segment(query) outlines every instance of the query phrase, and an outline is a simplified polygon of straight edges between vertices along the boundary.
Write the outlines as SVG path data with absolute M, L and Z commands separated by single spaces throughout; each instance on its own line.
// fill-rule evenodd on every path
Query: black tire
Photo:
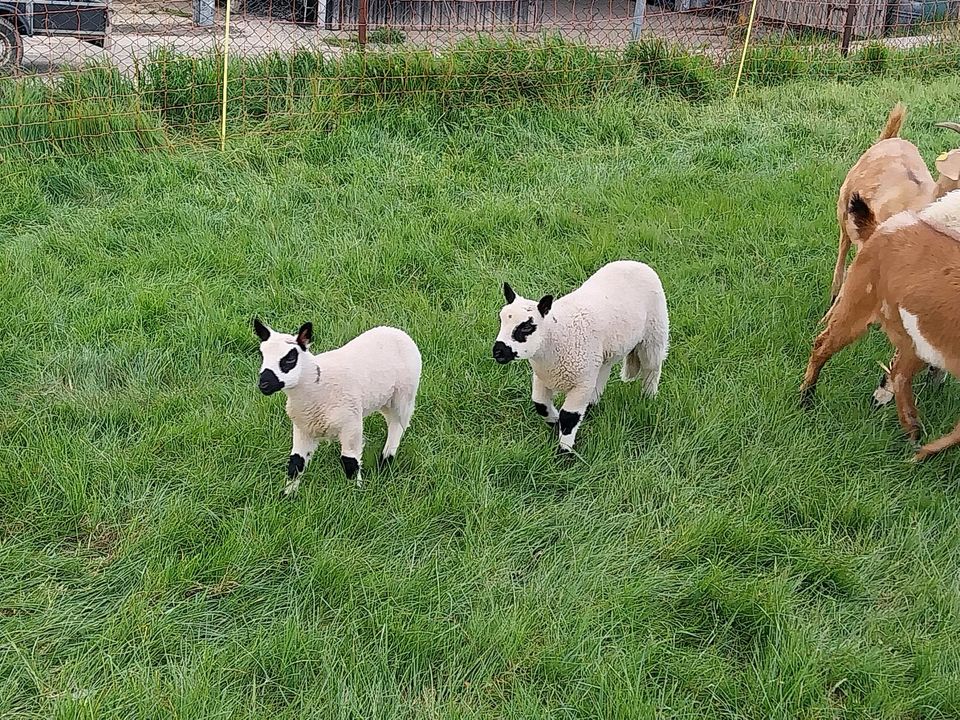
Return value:
M 21 65 L 23 53 L 23 46 L 20 34 L 10 18 L 0 16 L 0 74 L 8 74 L 13 72 Z

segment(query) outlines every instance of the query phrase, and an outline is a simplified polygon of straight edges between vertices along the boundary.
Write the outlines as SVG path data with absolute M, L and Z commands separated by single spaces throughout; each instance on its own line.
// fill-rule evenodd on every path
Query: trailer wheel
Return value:
M 0 17 L 0 74 L 6 74 L 15 71 L 22 61 L 23 51 L 22 40 L 16 27 L 8 17 Z

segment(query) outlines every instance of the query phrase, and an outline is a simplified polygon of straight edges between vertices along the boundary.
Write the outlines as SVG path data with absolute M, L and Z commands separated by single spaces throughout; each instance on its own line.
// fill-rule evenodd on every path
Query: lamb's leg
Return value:
M 338 435 L 341 446 L 341 463 L 347 479 L 355 480 L 357 487 L 362 485 L 361 467 L 363 444 L 363 419 L 358 417 L 345 425 Z
M 891 380 L 901 426 L 912 442 L 916 442 L 919 435 L 919 425 L 912 384 L 913 379 L 917 372 L 923 367 L 924 363 L 915 353 L 911 347 L 902 351 L 898 349 L 894 362 L 891 368 Z
M 542 382 L 535 373 L 532 376 L 532 400 L 537 413 L 544 418 L 548 424 L 555 425 L 558 421 L 559 417 L 553 401 L 555 393 Z
M 601 366 L 598 375 L 594 393 L 589 402 L 590 405 L 596 405 L 599 401 L 604 391 L 609 379 L 614 362 L 612 361 Z
M 379 465 L 382 467 L 392 461 L 396 454 L 406 427 L 399 414 L 392 407 L 388 406 L 380 410 L 387 424 L 387 438 L 381 456 Z
M 576 387 L 567 394 L 559 415 L 560 437 L 559 453 L 571 453 L 575 441 L 576 435 L 587 407 L 589 398 L 596 392 L 596 378 L 594 377 L 584 385 Z
M 319 444 L 318 440 L 294 425 L 292 448 L 288 463 L 287 471 L 288 481 L 280 497 L 292 498 L 299 488 L 302 474 Z

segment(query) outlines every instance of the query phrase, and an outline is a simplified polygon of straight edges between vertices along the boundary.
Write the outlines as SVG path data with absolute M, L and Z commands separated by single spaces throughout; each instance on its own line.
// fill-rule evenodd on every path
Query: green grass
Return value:
M 556 109 L 585 108 L 601 99 L 620 98 L 631 104 L 653 91 L 659 96 L 706 103 L 730 95 L 739 64 L 738 53 L 720 65 L 657 40 L 632 43 L 622 49 L 598 49 L 551 37 L 529 42 L 470 39 L 437 55 L 429 50 L 382 45 L 364 52 L 347 51 L 338 59 L 306 51 L 282 53 L 252 59 L 232 58 L 227 85 L 228 132 L 233 135 L 324 130 L 356 112 L 392 113 L 412 105 L 439 114 L 457 114 L 465 108 L 500 108 L 534 102 Z M 214 143 L 220 135 L 223 58 L 212 55 L 191 58 L 160 47 L 128 78 L 109 68 L 91 67 L 56 78 L 0 79 L 0 149 L 16 157 L 79 156 L 125 149 L 152 149 L 189 140 Z M 960 43 L 946 38 L 941 44 L 900 51 L 873 44 L 843 59 L 836 49 L 805 46 L 792 41 L 755 43 L 746 57 L 742 81 L 745 86 L 773 86 L 800 80 L 856 84 L 875 78 L 927 80 L 960 75 Z
M 572 111 L 524 101 L 503 109 L 467 108 L 441 115 L 428 105 L 354 116 L 333 130 L 233 138 L 228 154 L 194 148 L 7 163 L 0 177 L 0 384 L 0 716 L 42 718 L 952 718 L 960 715 L 960 449 L 912 467 L 892 409 L 870 412 L 866 401 L 890 352 L 878 332 L 826 368 L 815 410 L 798 409 L 797 387 L 827 295 L 836 244 L 834 197 L 845 170 L 876 135 L 896 99 L 911 108 L 904 135 L 918 142 L 929 162 L 954 139 L 930 127 L 960 105 L 960 85 L 953 79 L 927 83 L 875 81 L 856 87 L 819 82 L 745 91 L 737 103 L 694 104 L 652 95 L 597 100 Z M 525 294 L 569 291 L 602 263 L 622 256 L 648 261 L 661 273 L 672 312 L 672 349 L 656 400 L 615 381 L 577 439 L 582 462 L 566 466 L 530 404 L 527 368 L 495 366 L 490 356 L 504 279 Z M 335 346 L 378 322 L 406 327 L 420 345 L 426 363 L 417 414 L 391 471 L 372 469 L 386 431 L 378 418 L 367 422 L 366 488 L 359 492 L 341 476 L 335 446 L 322 449 L 308 470 L 296 503 L 279 501 L 290 431 L 280 400 L 256 392 L 257 346 L 248 322 L 255 313 L 282 329 L 313 319 L 318 348 Z M 918 397 L 928 437 L 948 430 L 960 414 L 957 386 Z

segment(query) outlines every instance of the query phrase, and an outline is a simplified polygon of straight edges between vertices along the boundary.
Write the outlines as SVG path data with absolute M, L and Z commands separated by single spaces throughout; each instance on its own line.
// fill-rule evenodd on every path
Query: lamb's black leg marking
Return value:
M 303 456 L 298 453 L 292 453 L 289 457 L 287 465 L 287 471 L 288 483 L 286 488 L 280 492 L 280 499 L 289 499 L 295 497 L 296 491 L 296 486 L 291 490 L 291 483 L 295 482 L 297 477 L 302 474 L 305 468 L 306 462 Z
M 305 465 L 305 459 L 299 454 L 295 453 L 290 455 L 287 466 L 287 475 L 289 479 L 293 479 L 304 471 Z
M 341 463 L 344 471 L 347 478 L 353 480 L 359 472 L 359 461 L 355 458 L 345 456 L 341 456 Z
M 534 402 L 534 406 L 537 414 L 544 418 L 548 417 L 549 413 L 546 405 L 538 402 Z
M 570 412 L 566 410 L 560 410 L 559 419 L 560 433 L 563 435 L 567 435 L 572 433 L 579 423 L 581 419 L 581 414 L 578 412 Z

